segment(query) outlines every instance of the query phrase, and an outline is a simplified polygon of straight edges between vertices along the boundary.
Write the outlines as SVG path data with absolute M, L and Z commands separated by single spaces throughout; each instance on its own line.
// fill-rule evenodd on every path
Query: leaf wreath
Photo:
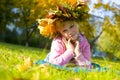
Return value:
M 88 13 L 89 9 L 87 5 L 79 4 L 75 6 L 71 6 L 67 4 L 64 4 L 63 6 L 59 4 L 57 4 L 57 10 L 52 12 L 51 10 L 50 14 L 49 12 L 46 17 L 52 19 L 57 19 L 68 20 L 70 19 L 73 20 L 71 19 L 83 21 L 89 17 L 90 15 Z

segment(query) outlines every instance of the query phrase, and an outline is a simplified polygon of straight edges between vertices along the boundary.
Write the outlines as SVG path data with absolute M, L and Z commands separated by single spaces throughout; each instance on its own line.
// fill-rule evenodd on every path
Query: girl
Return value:
M 55 19 L 55 14 L 49 14 L 46 19 L 44 19 L 40 20 L 40 25 L 38 26 L 40 30 L 40 33 L 44 35 L 45 36 L 54 37 L 53 41 L 52 41 L 50 53 L 48 54 L 45 60 L 50 63 L 58 65 L 64 66 L 68 64 L 70 64 L 84 68 L 91 68 L 91 62 L 90 58 L 91 58 L 90 50 L 90 46 L 87 40 L 84 35 L 79 33 L 79 26 L 77 21 L 75 20 L 77 19 L 70 19 L 69 17 L 67 18 L 56 17 Z M 54 20 L 53 18 L 54 16 Z

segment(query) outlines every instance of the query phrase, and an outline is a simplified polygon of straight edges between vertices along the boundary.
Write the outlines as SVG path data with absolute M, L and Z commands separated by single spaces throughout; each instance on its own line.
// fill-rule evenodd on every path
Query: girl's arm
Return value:
M 72 51 L 68 50 L 65 49 L 65 46 L 64 46 L 62 41 L 57 39 L 56 39 L 54 40 L 53 41 L 51 47 L 51 53 L 50 51 L 51 54 L 49 58 L 49 62 L 53 64 L 62 65 L 66 64 L 67 63 L 74 57 L 74 53 Z
M 78 50 L 79 51 L 75 54 L 78 54 L 75 58 L 78 64 L 78 65 L 83 66 L 89 66 L 90 64 L 90 57 L 91 59 L 90 50 L 90 46 L 88 42 L 84 36 L 83 42 L 82 40 L 81 50 Z M 79 48 L 80 49 L 80 45 Z

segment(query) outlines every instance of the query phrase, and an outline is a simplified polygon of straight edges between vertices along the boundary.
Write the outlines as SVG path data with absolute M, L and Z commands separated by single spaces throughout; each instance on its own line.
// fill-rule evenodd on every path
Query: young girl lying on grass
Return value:
M 63 66 L 71 64 L 75 66 L 78 66 L 84 68 L 91 68 L 91 61 L 90 46 L 87 40 L 84 35 L 80 33 L 79 19 L 82 19 L 84 17 L 84 13 L 81 17 L 81 13 L 78 12 L 78 16 L 74 16 L 73 14 L 69 13 L 69 10 L 68 10 L 62 6 L 58 5 L 58 11 L 60 11 L 63 13 L 59 14 L 57 12 L 49 13 L 45 19 L 41 19 L 39 20 L 39 24 L 38 28 L 40 29 L 40 33 L 44 36 L 49 36 L 47 37 L 53 38 L 53 40 L 51 45 L 51 49 L 45 60 L 46 61 L 50 63 L 58 65 Z M 73 9 L 79 8 L 81 6 L 85 6 L 83 5 L 78 5 Z M 65 14 L 67 15 L 64 15 Z

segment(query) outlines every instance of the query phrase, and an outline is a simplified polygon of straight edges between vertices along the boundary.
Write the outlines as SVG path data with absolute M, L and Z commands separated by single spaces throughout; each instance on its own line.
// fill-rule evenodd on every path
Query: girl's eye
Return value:
M 67 30 L 63 30 L 63 32 L 67 32 Z
M 73 28 L 74 26 L 75 25 L 71 25 L 70 28 Z

